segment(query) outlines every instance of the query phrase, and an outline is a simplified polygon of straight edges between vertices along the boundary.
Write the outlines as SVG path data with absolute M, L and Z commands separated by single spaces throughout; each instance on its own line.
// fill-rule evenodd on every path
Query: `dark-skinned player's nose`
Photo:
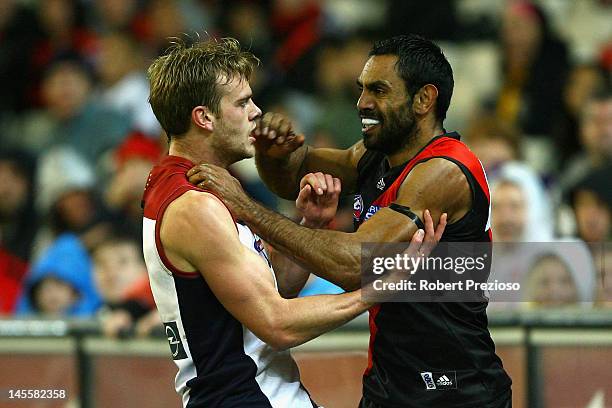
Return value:
M 363 111 L 371 111 L 373 110 L 375 106 L 374 107 L 373 99 L 367 95 L 363 93 L 362 93 L 357 102 L 357 108 L 360 112 Z

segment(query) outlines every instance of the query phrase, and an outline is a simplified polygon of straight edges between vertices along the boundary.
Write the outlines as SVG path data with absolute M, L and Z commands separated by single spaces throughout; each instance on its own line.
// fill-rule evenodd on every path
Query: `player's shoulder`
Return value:
M 409 175 L 410 178 L 416 178 L 435 179 L 440 183 L 446 183 L 452 181 L 448 178 L 450 177 L 464 174 L 456 163 L 444 157 L 433 157 L 425 161 L 416 164 L 410 172 Z
M 191 189 L 184 192 L 181 196 L 177 197 L 171 205 L 175 214 L 183 219 L 195 219 L 199 216 L 204 216 L 204 219 L 215 218 L 226 216 L 231 220 L 232 217 L 227 208 L 217 196 L 210 192 L 199 190 Z

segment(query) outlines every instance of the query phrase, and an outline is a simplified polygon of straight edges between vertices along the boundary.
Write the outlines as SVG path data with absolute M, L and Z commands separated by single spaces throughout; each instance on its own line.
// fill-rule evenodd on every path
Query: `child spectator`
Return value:
M 128 237 L 114 236 L 99 244 L 93 251 L 94 271 L 96 286 L 105 303 L 101 315 L 102 325 L 104 334 L 110 337 L 122 336 L 132 332 L 139 336 L 145 336 L 161 324 L 150 287 L 146 268 L 140 246 L 137 242 Z
M 58 237 L 33 265 L 28 275 L 24 289 L 17 310 L 18 314 L 25 315 L 39 315 L 43 317 L 63 318 L 74 317 L 91 317 L 100 305 L 100 299 L 95 290 L 93 282 L 91 260 L 85 248 L 76 235 L 67 233 Z

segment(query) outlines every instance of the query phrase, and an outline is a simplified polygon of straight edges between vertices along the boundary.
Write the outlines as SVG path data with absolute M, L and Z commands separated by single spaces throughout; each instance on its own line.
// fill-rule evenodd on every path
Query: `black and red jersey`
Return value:
M 382 303 L 370 309 L 370 342 L 368 366 L 364 374 L 364 398 L 382 406 L 391 408 L 430 407 L 493 407 L 496 400 L 508 398 L 511 382 L 495 352 L 495 347 L 487 327 L 486 302 L 456 303 Z M 448 225 L 440 241 L 455 242 L 491 242 L 490 215 L 490 195 L 485 173 L 479 159 L 461 142 L 458 133 L 448 133 L 434 138 L 409 161 L 396 167 L 390 167 L 385 154 L 368 150 L 358 164 L 358 187 L 354 207 L 354 218 L 356 229 L 381 208 L 388 206 L 396 200 L 399 189 L 410 171 L 417 165 L 433 158 L 443 158 L 456 164 L 465 175 L 472 193 L 472 208 L 457 222 Z

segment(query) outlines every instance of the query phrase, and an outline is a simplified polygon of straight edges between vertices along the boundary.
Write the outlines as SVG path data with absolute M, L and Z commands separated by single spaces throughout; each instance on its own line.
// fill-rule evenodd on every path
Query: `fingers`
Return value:
M 303 189 L 306 185 L 310 185 L 315 192 L 319 195 L 322 195 L 323 193 L 322 187 L 320 183 L 319 178 L 313 173 L 308 173 L 301 179 L 300 184 L 300 189 Z
M 442 236 L 444 231 L 447 224 L 447 213 L 443 213 L 441 217 L 435 232 L 435 242 L 439 242 Z
M 267 112 L 256 124 L 255 135 L 264 137 L 270 140 L 274 140 L 276 144 L 282 144 L 289 136 L 293 135 L 292 127 L 292 123 L 288 118 L 281 114 L 271 112 Z
M 253 134 L 256 136 L 260 136 L 261 135 L 262 125 L 262 119 L 263 118 L 259 117 L 255 119 L 256 128 L 253 130 Z
M 285 141 L 285 145 L 288 151 L 292 152 L 303 145 L 305 140 L 305 139 L 304 135 L 300 134 L 301 135 L 295 135 L 291 132 L 286 139 Z
M 206 165 L 197 165 L 189 170 L 186 174 L 190 183 L 196 185 L 203 181 L 205 181 L 204 180 L 206 176 Z
M 318 172 L 316 173 L 308 173 L 301 179 L 300 184 L 300 189 L 302 189 L 305 185 L 309 184 L 313 189 L 317 195 L 323 195 L 328 189 L 333 187 L 333 178 L 329 175 Z
M 300 191 L 296 200 L 296 208 L 300 209 L 301 210 L 305 209 L 309 198 L 312 191 L 312 188 L 310 184 L 306 184 L 302 187 L 301 187 Z
M 339 195 L 341 192 L 341 182 L 339 178 L 333 178 L 333 189 L 334 193 Z
M 227 171 L 227 170 L 217 166 L 209 164 L 200 164 L 191 168 L 186 174 L 190 183 L 199 187 L 204 187 L 206 182 L 215 179 L 222 179 L 227 176 L 231 177 Z
M 325 191 L 332 194 L 333 196 L 333 178 L 332 176 L 328 174 L 324 174 L 323 176 L 325 180 L 326 187 Z
M 422 246 L 420 250 L 421 254 L 426 256 L 430 254 L 433 249 L 441 239 L 443 233 L 446 226 L 447 215 L 445 212 L 441 217 L 437 227 L 434 231 L 434 226 L 430 211 L 425 209 L 424 213 L 425 229 L 425 235 Z
M 410 256 L 414 256 L 414 257 L 418 256 L 425 234 L 424 230 L 418 229 L 413 235 L 411 239 L 410 243 L 408 247 L 404 252 Z
M 425 240 L 426 241 L 433 239 L 434 233 L 433 219 L 432 218 L 429 210 L 426 209 L 424 212 L 425 226 L 425 231 L 426 235 Z

